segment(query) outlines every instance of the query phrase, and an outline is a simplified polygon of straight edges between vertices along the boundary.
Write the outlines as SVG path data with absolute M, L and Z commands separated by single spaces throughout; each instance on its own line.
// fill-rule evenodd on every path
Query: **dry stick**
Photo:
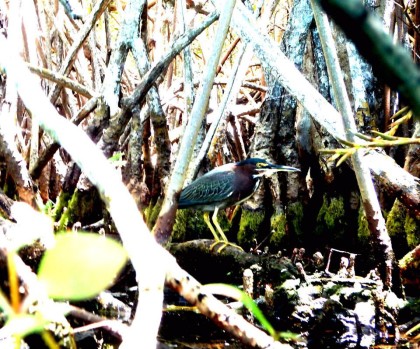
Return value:
M 101 85 L 101 79 L 100 62 L 101 56 L 97 46 L 98 45 L 96 31 L 94 28 L 89 35 L 88 45 L 90 52 L 91 59 L 90 59 L 92 70 L 92 87 L 94 90 L 98 90 Z M 90 97 L 94 95 L 89 96 Z
M 89 87 L 93 90 L 93 85 L 91 75 L 91 67 L 89 67 L 89 62 L 86 57 L 84 53 L 84 47 L 81 52 L 73 62 L 72 67 L 74 71 L 77 75 L 79 81 L 84 85 Z M 73 38 L 77 38 L 77 34 L 81 30 L 73 20 L 66 16 L 64 18 L 64 25 L 65 33 L 68 42 L 68 46 L 71 46 L 74 42 Z M 88 37 L 92 30 L 88 34 L 83 44 L 88 47 L 89 38 Z
M 244 343 L 259 348 L 264 348 L 268 349 L 273 348 L 291 349 L 291 346 L 274 341 L 274 339 L 255 327 L 249 323 L 242 317 L 235 313 L 235 311 L 226 307 L 212 295 L 206 294 L 201 292 L 201 285 L 193 278 L 178 266 L 171 264 L 168 268 L 166 283 L 168 286 L 175 290 L 191 304 L 196 306 L 202 313 L 211 319 L 222 328 L 232 333 Z
M 236 115 L 231 115 L 230 121 L 233 129 L 234 139 L 237 151 L 237 152 L 240 156 L 240 159 L 245 159 L 246 157 L 246 151 L 245 144 L 243 139 L 241 130 L 241 126 L 238 119 Z
M 259 348 L 276 348 L 291 349 L 290 345 L 283 345 L 250 324 L 211 295 L 205 295 L 200 292 L 201 285 L 190 275 L 180 268 L 173 257 L 153 239 L 139 212 L 133 199 L 120 179 L 118 173 L 82 130 L 60 116 L 18 56 L 0 55 L 0 70 L 6 71 L 17 83 L 17 89 L 26 107 L 32 111 L 32 115 L 39 119 L 41 127 L 63 146 L 97 188 L 107 206 L 135 269 L 139 286 L 139 298 L 135 318 L 128 332 L 124 334 L 124 341 L 119 348 L 136 348 L 141 339 L 142 348 L 156 348 L 155 340 L 161 314 L 163 273 L 166 273 L 166 283 L 177 291 L 191 303 L 197 305 L 201 312 L 241 340 Z M 10 48 L 4 38 L 0 35 L 0 51 L 10 52 Z
M 76 57 L 77 53 L 90 32 L 94 25 L 108 5 L 111 0 L 102 0 L 97 2 L 88 17 L 85 24 L 79 33 L 78 32 L 79 36 L 75 40 L 73 44 L 70 48 L 67 56 L 63 63 L 59 72 L 60 75 L 67 76 Z M 54 104 L 57 99 L 61 91 L 62 87 L 61 85 L 56 85 L 50 94 L 50 99 Z
M 22 23 L 21 26 L 23 43 L 25 50 L 25 54 L 26 60 L 34 63 L 39 64 L 36 47 L 38 27 L 37 22 L 38 18 L 35 18 L 37 13 L 35 7 L 34 3 L 30 2 L 25 6 L 21 8 L 20 14 Z M 31 135 L 30 139 L 29 156 L 29 169 L 36 162 L 38 157 L 39 151 L 39 126 L 35 120 L 32 120 L 30 133 Z
M 184 115 L 185 115 L 182 119 L 182 127 L 184 131 L 191 114 L 191 112 L 194 100 L 193 72 L 192 65 L 192 61 L 191 50 L 189 46 L 184 49 L 183 53 L 184 79 L 184 90 L 185 108 Z M 185 22 L 187 17 L 187 9 L 186 0 L 180 0 L 178 8 L 180 12 L 179 18 L 180 20 L 180 26 L 183 32 L 187 31 L 187 27 Z
M 207 153 L 208 152 L 212 154 L 213 150 L 209 150 L 213 142 L 218 127 L 221 121 L 227 114 L 226 110 L 230 109 L 230 105 L 238 93 L 240 89 L 243 78 L 246 74 L 250 60 L 252 59 L 253 54 L 251 47 L 245 43 L 242 49 L 236 59 L 236 63 L 232 70 L 229 80 L 225 89 L 224 97 L 218 109 L 213 122 L 207 133 L 199 153 L 193 164 L 190 167 L 190 174 L 188 178 L 191 179 L 195 178 L 198 172 L 200 165 Z M 265 16 L 263 20 L 264 22 Z
M 178 2 L 176 1 L 174 5 L 173 17 L 172 22 L 172 27 L 169 22 L 169 19 L 167 25 L 166 23 L 167 28 L 167 32 L 165 34 L 167 35 L 168 39 L 175 33 L 178 13 L 177 6 L 178 8 Z M 172 61 L 168 67 L 167 71 L 165 75 L 166 84 L 165 89 L 168 90 L 171 88 L 173 79 L 174 71 L 174 66 L 176 65 L 176 61 Z
M 230 56 L 232 53 L 232 52 L 237 46 L 240 40 L 240 38 L 236 38 L 230 45 L 226 52 L 224 54 L 221 58 L 220 62 L 217 68 L 216 75 L 218 75 L 222 69 L 223 66 L 226 61 Z
M 15 141 L 16 134 L 14 118 L 16 117 L 18 105 L 18 96 L 14 82 L 9 80 L 6 84 L 6 92 L 4 100 L 1 101 L 0 110 L 0 152 L 6 160 L 8 173 L 12 178 L 15 184 L 20 199 L 29 204 L 33 204 L 35 194 L 32 180 L 27 169 L 27 165 L 25 159 L 19 151 Z M 8 34 L 10 39 L 15 45 L 15 49 L 22 42 L 21 29 L 22 5 L 18 2 L 11 2 L 10 7 L 8 21 Z M 7 51 L 3 51 L 3 54 L 7 54 Z
M 141 104 L 150 88 L 172 59 L 195 39 L 200 34 L 209 26 L 216 21 L 219 16 L 217 12 L 213 12 L 195 28 L 185 33 L 175 40 L 171 46 L 173 48 L 162 57 L 159 61 L 155 63 L 143 78 L 130 97 L 126 97 L 122 102 L 123 106 L 118 117 L 120 117 L 129 110 L 135 107 L 136 104 Z M 60 146 L 56 143 L 54 143 L 48 146 L 35 165 L 30 171 L 31 176 L 35 179 L 38 178 L 42 170 L 51 159 Z M 90 99 L 80 110 L 78 114 L 71 121 L 78 126 L 98 105 L 98 97 L 95 96 Z
M 0 152 L 5 159 L 7 164 L 7 172 L 13 179 L 16 185 L 16 188 L 18 192 L 19 198 L 29 204 L 33 204 L 33 200 L 35 197 L 33 187 L 33 183 L 26 166 L 26 162 L 16 146 L 15 139 L 15 128 L 13 122 L 13 114 L 9 107 L 9 103 L 3 101 L 3 105 L 0 111 L 0 119 L 2 120 L 0 123 Z
M 167 128 L 167 117 L 164 112 L 162 106 L 159 91 L 156 85 L 152 85 L 147 95 L 147 101 L 148 113 L 154 132 L 154 140 L 156 155 L 156 166 L 157 172 L 153 175 L 151 170 L 150 161 L 146 159 L 144 168 L 145 168 L 146 183 L 150 185 L 152 197 L 161 192 L 161 187 L 159 179 L 168 177 L 168 173 L 170 169 L 170 143 Z M 144 76 L 150 69 L 151 64 L 149 60 L 145 43 L 145 39 L 140 38 L 141 34 L 137 32 L 130 44 L 131 51 L 137 66 L 140 76 Z M 143 9 L 143 17 L 145 11 Z
M 97 93 L 89 88 L 84 86 L 76 81 L 52 71 L 51 70 L 36 66 L 28 62 L 27 65 L 31 72 L 32 72 L 43 78 L 56 83 L 77 93 L 85 97 L 90 98 L 97 95 Z
M 242 81 L 242 85 L 241 86 L 242 88 L 246 88 L 254 90 L 261 92 L 267 92 L 267 88 L 268 87 L 257 84 L 245 81 Z M 214 84 L 221 85 L 227 85 L 228 83 L 228 81 L 224 79 L 215 79 L 215 80 Z
M 36 4 L 37 8 L 37 12 L 39 16 L 38 20 L 44 40 L 38 42 L 39 46 L 38 48 L 39 54 L 42 58 L 43 66 L 47 68 L 52 68 L 52 52 L 53 54 L 51 39 L 51 29 L 49 25 L 47 25 L 47 21 L 46 10 L 43 8 L 46 6 L 50 6 L 50 4 L 43 2 L 37 2 Z
M 193 152 L 196 139 L 207 109 L 210 94 L 223 45 L 225 39 L 228 31 L 232 13 L 235 4 L 235 0 L 228 0 L 223 7 L 220 18 L 212 53 L 207 65 L 206 71 L 203 75 L 203 81 L 197 93 L 197 98 L 193 106 L 190 119 L 182 139 L 176 162 L 167 187 L 165 196 L 159 216 L 153 230 L 157 240 L 162 243 L 166 243 L 170 238 L 175 218 L 177 196 L 181 190 L 184 183 L 188 168 Z
M 170 61 L 186 47 L 200 34 L 209 26 L 220 17 L 217 12 L 213 12 L 204 19 L 202 23 L 194 29 L 190 30 L 179 37 L 171 44 L 170 50 L 163 55 L 152 67 L 149 71 L 142 79 L 133 92 L 131 96 L 127 97 L 122 100 L 122 107 L 120 114 L 124 113 L 135 106 L 135 104 L 141 104 L 150 88 L 155 82 L 158 77 L 167 67 Z
M 52 158 L 57 150 L 61 147 L 56 141 L 47 146 L 43 153 L 39 156 L 38 160 L 35 164 L 29 171 L 31 177 L 35 180 L 39 178 L 43 169 Z M 98 101 L 98 97 L 93 97 L 80 109 L 78 114 L 70 121 L 76 125 L 79 125 L 97 106 Z
M 230 105 L 238 93 L 240 89 L 243 77 L 245 76 L 249 65 L 249 62 L 254 54 L 250 46 L 245 43 L 237 57 L 236 63 L 232 70 L 229 80 L 227 84 L 222 102 L 220 104 L 213 122 L 207 133 L 199 153 L 192 166 L 190 166 L 190 174 L 189 179 L 195 178 L 198 172 L 201 163 L 208 152 L 213 153 L 214 149 L 210 148 L 213 143 L 214 146 L 214 138 L 218 127 L 221 121 L 227 114 L 227 109 L 230 109 Z M 234 45 L 230 45 L 232 49 L 237 44 L 238 40 L 235 40 Z M 217 68 L 221 68 L 222 64 Z
M 120 99 L 119 95 L 121 89 L 120 84 L 126 58 L 132 41 L 137 35 L 141 13 L 145 4 L 145 0 L 138 1 L 130 0 L 127 4 L 123 17 L 123 21 L 115 44 L 115 48 L 112 53 L 103 84 L 102 94 L 106 103 L 110 109 L 111 120 L 117 120 L 113 118 L 118 111 L 118 104 Z
M 67 56 L 63 63 L 58 75 L 64 76 L 68 75 L 78 51 L 87 37 L 90 31 L 102 13 L 106 8 L 110 1 L 111 0 L 103 0 L 97 2 L 92 10 L 83 28 L 79 33 L 79 37 L 74 42 L 70 48 Z M 40 156 L 29 172 L 34 175 L 34 179 L 38 178 L 41 174 L 42 170 L 51 159 L 55 152 L 59 149 L 58 145 L 54 143 L 46 147 L 46 150 Z M 62 84 L 56 84 L 49 96 L 52 103 L 55 103 L 62 89 Z M 97 101 L 96 97 L 93 98 Z
M 385 221 L 382 215 L 380 206 L 371 177 L 369 169 L 363 157 L 364 150 L 356 150 L 351 157 L 352 163 L 360 191 L 363 205 L 367 219 L 370 232 L 374 241 L 378 246 L 380 250 L 378 256 L 383 255 L 383 261 L 386 267 L 384 284 L 391 289 L 392 283 L 392 268 L 396 263 L 390 238 L 387 231 Z M 316 0 L 311 0 L 311 3 L 319 34 L 327 66 L 328 72 L 333 89 L 334 98 L 341 113 L 346 133 L 346 139 L 351 142 L 355 142 L 357 130 L 352 111 L 350 102 L 348 97 L 335 46 L 327 16 L 321 10 Z
M 128 120 L 128 116 L 127 109 L 123 108 L 121 112 L 117 114 L 115 118 L 111 117 L 110 127 L 105 131 L 103 136 L 98 144 L 102 149 L 112 149 L 112 141 L 119 132 L 121 125 L 125 125 Z M 133 38 L 129 44 L 132 48 L 133 54 L 136 60 L 137 65 L 142 74 L 147 75 L 146 69 L 150 69 L 148 65 L 140 62 L 140 56 L 147 54 L 144 47 L 138 45 L 145 45 L 133 34 L 128 37 Z M 151 83 L 145 92 L 149 94 L 149 101 L 151 105 L 151 109 L 155 116 L 159 115 L 162 116 L 163 112 L 156 101 L 158 100 L 157 93 L 158 93 L 157 89 L 153 89 L 153 84 L 157 77 L 156 75 L 152 80 L 146 80 Z M 163 62 L 166 64 L 162 67 L 165 69 L 169 66 L 176 54 L 186 46 L 183 45 L 192 41 L 193 36 L 186 35 L 185 37 L 190 39 L 182 42 L 167 54 L 165 56 L 167 59 Z M 111 90 L 108 93 L 104 92 L 106 98 L 108 103 L 110 102 L 115 103 L 117 95 L 111 93 L 115 90 L 114 84 L 109 88 L 108 84 L 104 84 L 106 87 L 106 91 Z M 152 121 L 156 131 L 159 132 L 156 121 L 156 116 Z M 111 115 L 114 115 L 113 109 L 116 109 L 116 105 L 114 108 L 111 103 Z M 165 147 L 160 144 L 160 151 Z M 138 29 L 138 25 L 133 27 Z M 185 34 L 191 34 L 189 32 Z M 109 156 L 110 154 L 105 153 Z M 178 40 L 176 42 L 178 45 Z
M 220 103 L 213 122 L 208 131 L 199 153 L 191 166 L 190 164 L 190 174 L 187 180 L 191 180 L 195 178 L 199 170 L 201 163 L 209 150 L 210 146 L 220 122 L 227 115 L 226 110 L 232 102 L 233 99 L 239 91 L 241 85 L 241 81 L 247 70 L 249 61 L 252 57 L 253 53 L 250 47 L 244 46 L 239 54 L 235 65 L 232 70 L 228 83 L 226 86 L 222 102 Z
M 112 40 L 111 35 L 110 23 L 109 16 L 109 12 L 107 9 L 104 13 L 104 22 L 105 38 L 106 48 L 105 48 L 107 53 L 105 61 L 105 63 L 106 67 L 109 63 L 110 57 L 112 52 L 111 45 Z
M 102 135 L 98 143 L 98 147 L 102 150 L 106 157 L 110 157 L 117 147 L 118 141 L 131 115 L 127 113 L 122 114 L 121 117 L 115 117 L 119 110 L 118 105 L 121 88 L 121 83 L 124 67 L 130 47 L 132 46 L 133 40 L 137 37 L 140 23 L 141 14 L 145 5 L 146 1 L 130 0 L 126 5 L 123 16 L 122 23 L 115 45 L 115 48 L 112 53 L 103 84 L 102 94 L 105 101 L 110 110 L 110 114 L 109 123 L 102 133 Z

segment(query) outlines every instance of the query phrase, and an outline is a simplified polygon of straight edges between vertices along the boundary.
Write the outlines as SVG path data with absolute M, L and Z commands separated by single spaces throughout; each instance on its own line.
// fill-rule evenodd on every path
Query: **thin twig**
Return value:
M 352 163 L 360 191 L 364 210 L 366 215 L 372 239 L 377 245 L 379 249 L 376 256 L 381 259 L 384 268 L 383 281 L 388 288 L 392 288 L 392 280 L 391 273 L 396 264 L 391 242 L 381 210 L 369 169 L 361 151 L 356 150 L 346 154 L 339 160 L 342 161 L 351 156 Z M 335 101 L 341 113 L 346 132 L 346 143 L 354 143 L 357 130 L 350 102 L 347 93 L 337 55 L 334 41 L 328 19 L 321 9 L 316 0 L 311 0 L 312 7 L 326 61 L 328 72 L 333 89 Z
M 34 73 L 41 77 L 58 84 L 62 87 L 68 88 L 76 92 L 81 95 L 86 97 L 91 98 L 97 94 L 89 88 L 84 86 L 73 80 L 50 70 L 42 67 L 38 67 L 30 63 L 27 63 L 28 68 Z
M 85 24 L 79 33 L 79 36 L 75 40 L 73 44 L 68 51 L 68 53 L 60 69 L 59 74 L 63 76 L 68 75 L 77 54 L 83 43 L 86 39 L 89 33 L 98 19 L 106 8 L 111 0 L 102 0 L 97 2 L 88 17 Z M 50 99 L 54 104 L 57 99 L 61 90 L 62 86 L 57 84 L 53 89 L 50 94 Z

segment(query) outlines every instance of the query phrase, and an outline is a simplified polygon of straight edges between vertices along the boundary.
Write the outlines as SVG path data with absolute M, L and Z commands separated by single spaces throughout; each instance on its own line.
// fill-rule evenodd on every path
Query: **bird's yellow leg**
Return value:
M 226 236 L 220 226 L 217 219 L 218 210 L 217 206 L 212 216 L 212 221 L 222 239 L 216 240 L 217 241 L 213 244 L 212 244 L 210 248 L 211 250 L 219 243 L 223 244 L 217 252 L 221 252 L 226 246 L 230 245 L 230 246 L 238 248 L 242 250 L 243 249 L 239 246 L 233 243 L 229 242 Z
M 221 237 L 224 242 L 228 242 L 228 240 L 226 236 L 220 226 L 217 219 L 217 216 L 219 209 L 216 207 L 213 213 L 212 217 L 212 221 L 217 230 Z
M 204 220 L 208 226 L 212 233 L 216 242 L 220 242 L 220 239 L 215 230 L 210 221 L 209 214 L 209 212 L 204 212 Z

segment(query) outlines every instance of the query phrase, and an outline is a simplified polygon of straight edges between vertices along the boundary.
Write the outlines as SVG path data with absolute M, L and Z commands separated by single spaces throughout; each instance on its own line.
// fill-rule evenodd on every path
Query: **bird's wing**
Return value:
M 198 205 L 203 205 L 217 203 L 231 197 L 233 193 L 232 186 L 234 173 L 229 171 L 221 173 L 216 172 L 210 175 L 205 175 L 199 178 L 181 191 L 179 203 L 179 207 L 184 207 Z

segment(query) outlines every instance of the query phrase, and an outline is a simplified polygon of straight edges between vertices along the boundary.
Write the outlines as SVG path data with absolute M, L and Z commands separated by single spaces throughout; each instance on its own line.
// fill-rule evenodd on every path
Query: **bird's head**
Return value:
M 253 177 L 256 178 L 261 177 L 265 175 L 269 176 L 277 172 L 283 171 L 286 172 L 300 172 L 300 170 L 296 168 L 288 166 L 282 165 L 273 164 L 264 159 L 258 158 L 251 158 L 241 161 L 236 164 L 239 170 L 246 171 L 250 171 Z

